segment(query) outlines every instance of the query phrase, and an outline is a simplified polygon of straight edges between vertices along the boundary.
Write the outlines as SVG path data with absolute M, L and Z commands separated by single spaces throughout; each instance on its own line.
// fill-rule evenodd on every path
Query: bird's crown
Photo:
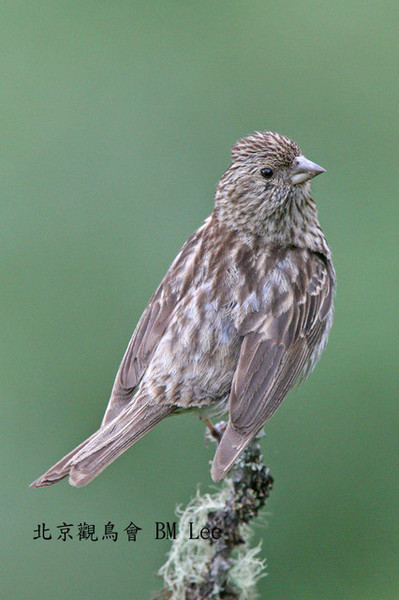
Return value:
M 266 157 L 275 158 L 280 164 L 283 163 L 291 164 L 294 159 L 301 154 L 301 150 L 297 144 L 285 136 L 278 133 L 267 131 L 256 131 L 255 133 L 239 140 L 232 148 L 232 158 L 234 162 L 246 161 L 254 155 L 262 154 Z

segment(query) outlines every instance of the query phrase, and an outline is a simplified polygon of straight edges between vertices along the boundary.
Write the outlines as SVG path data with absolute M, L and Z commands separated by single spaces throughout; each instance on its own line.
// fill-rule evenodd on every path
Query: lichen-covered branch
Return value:
M 251 600 L 256 597 L 256 583 L 265 573 L 265 561 L 259 558 L 260 545 L 251 548 L 250 541 L 252 532 L 249 524 L 266 502 L 272 488 L 273 480 L 268 470 L 263 463 L 259 444 L 255 440 L 241 455 L 230 474 L 222 483 L 219 491 L 213 494 L 197 495 L 189 503 L 184 511 L 179 511 L 179 529 L 177 537 L 173 543 L 167 560 L 158 573 L 164 580 L 164 587 L 152 600 Z

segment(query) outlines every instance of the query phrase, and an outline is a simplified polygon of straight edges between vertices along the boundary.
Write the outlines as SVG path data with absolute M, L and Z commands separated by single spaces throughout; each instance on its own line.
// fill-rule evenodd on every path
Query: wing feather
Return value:
M 282 276 L 289 285 L 290 294 L 283 285 L 283 294 L 279 295 L 279 286 L 274 286 L 275 293 L 269 309 L 265 311 L 263 320 L 255 331 L 247 332 L 244 338 L 230 396 L 230 416 L 233 427 L 243 433 L 252 432 L 256 433 L 273 414 L 289 390 L 302 373 L 321 339 L 332 304 L 332 276 L 329 272 L 329 265 L 321 256 L 309 253 L 304 264 L 300 266 L 301 280 L 292 281 L 292 270 L 286 260 L 277 264 L 270 276 L 272 284 L 278 273 L 278 281 Z
M 312 252 L 290 249 L 266 276 L 267 280 L 262 288 L 268 292 L 268 302 L 258 311 L 245 315 L 238 330 L 244 336 L 230 394 L 230 419 L 214 458 L 212 468 L 212 476 L 215 481 L 220 481 L 232 466 L 238 456 L 273 414 L 292 386 L 307 374 L 318 358 L 326 342 L 332 322 L 333 296 L 335 276 L 331 262 L 325 257 Z
M 172 264 L 158 288 L 154 294 L 141 317 L 129 343 L 117 373 L 108 405 L 102 422 L 102 426 L 108 423 L 127 406 L 151 359 L 155 350 L 167 327 L 173 313 L 180 300 L 189 288 L 184 282 L 194 271 L 190 267 L 190 261 L 194 262 L 201 247 L 203 233 L 205 229 L 206 222 L 203 227 L 197 230 L 188 240 Z

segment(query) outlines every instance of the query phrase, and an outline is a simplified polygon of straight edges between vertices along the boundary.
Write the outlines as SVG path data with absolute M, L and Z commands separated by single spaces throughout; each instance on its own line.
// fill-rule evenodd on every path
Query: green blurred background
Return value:
M 269 575 L 260 584 L 261 597 L 276 600 L 390 600 L 399 597 L 398 548 L 397 273 L 397 155 L 396 2 L 223 2 L 1 1 L 1 217 L 2 441 L 2 554 L 4 599 L 148 599 L 161 584 L 154 575 L 164 560 L 170 542 L 154 540 L 154 521 L 173 519 L 175 505 L 188 502 L 199 482 L 203 491 L 211 487 L 208 463 L 214 450 L 203 445 L 203 425 L 189 415 L 164 422 L 86 488 L 76 490 L 64 482 L 47 489 L 31 490 L 27 484 L 98 427 L 121 356 L 143 308 L 182 244 L 210 212 L 216 182 L 229 163 L 230 147 L 237 139 L 257 129 L 271 129 L 294 137 L 308 157 L 329 171 L 313 183 L 321 222 L 332 247 L 338 278 L 335 324 L 325 356 L 308 382 L 289 397 L 267 427 L 263 445 L 265 459 L 275 478 L 275 488 L 266 510 L 267 527 L 257 526 Z M 33 529 L 43 521 L 54 530 L 63 521 L 76 524 L 85 520 L 100 529 L 110 519 L 120 531 L 132 520 L 143 528 L 136 543 L 33 541 Z

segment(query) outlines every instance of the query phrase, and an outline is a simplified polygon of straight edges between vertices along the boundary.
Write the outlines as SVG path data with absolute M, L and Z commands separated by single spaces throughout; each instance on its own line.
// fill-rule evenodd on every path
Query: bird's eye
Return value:
M 271 178 L 273 174 L 273 170 L 270 168 L 262 168 L 260 172 L 263 178 L 267 179 Z

